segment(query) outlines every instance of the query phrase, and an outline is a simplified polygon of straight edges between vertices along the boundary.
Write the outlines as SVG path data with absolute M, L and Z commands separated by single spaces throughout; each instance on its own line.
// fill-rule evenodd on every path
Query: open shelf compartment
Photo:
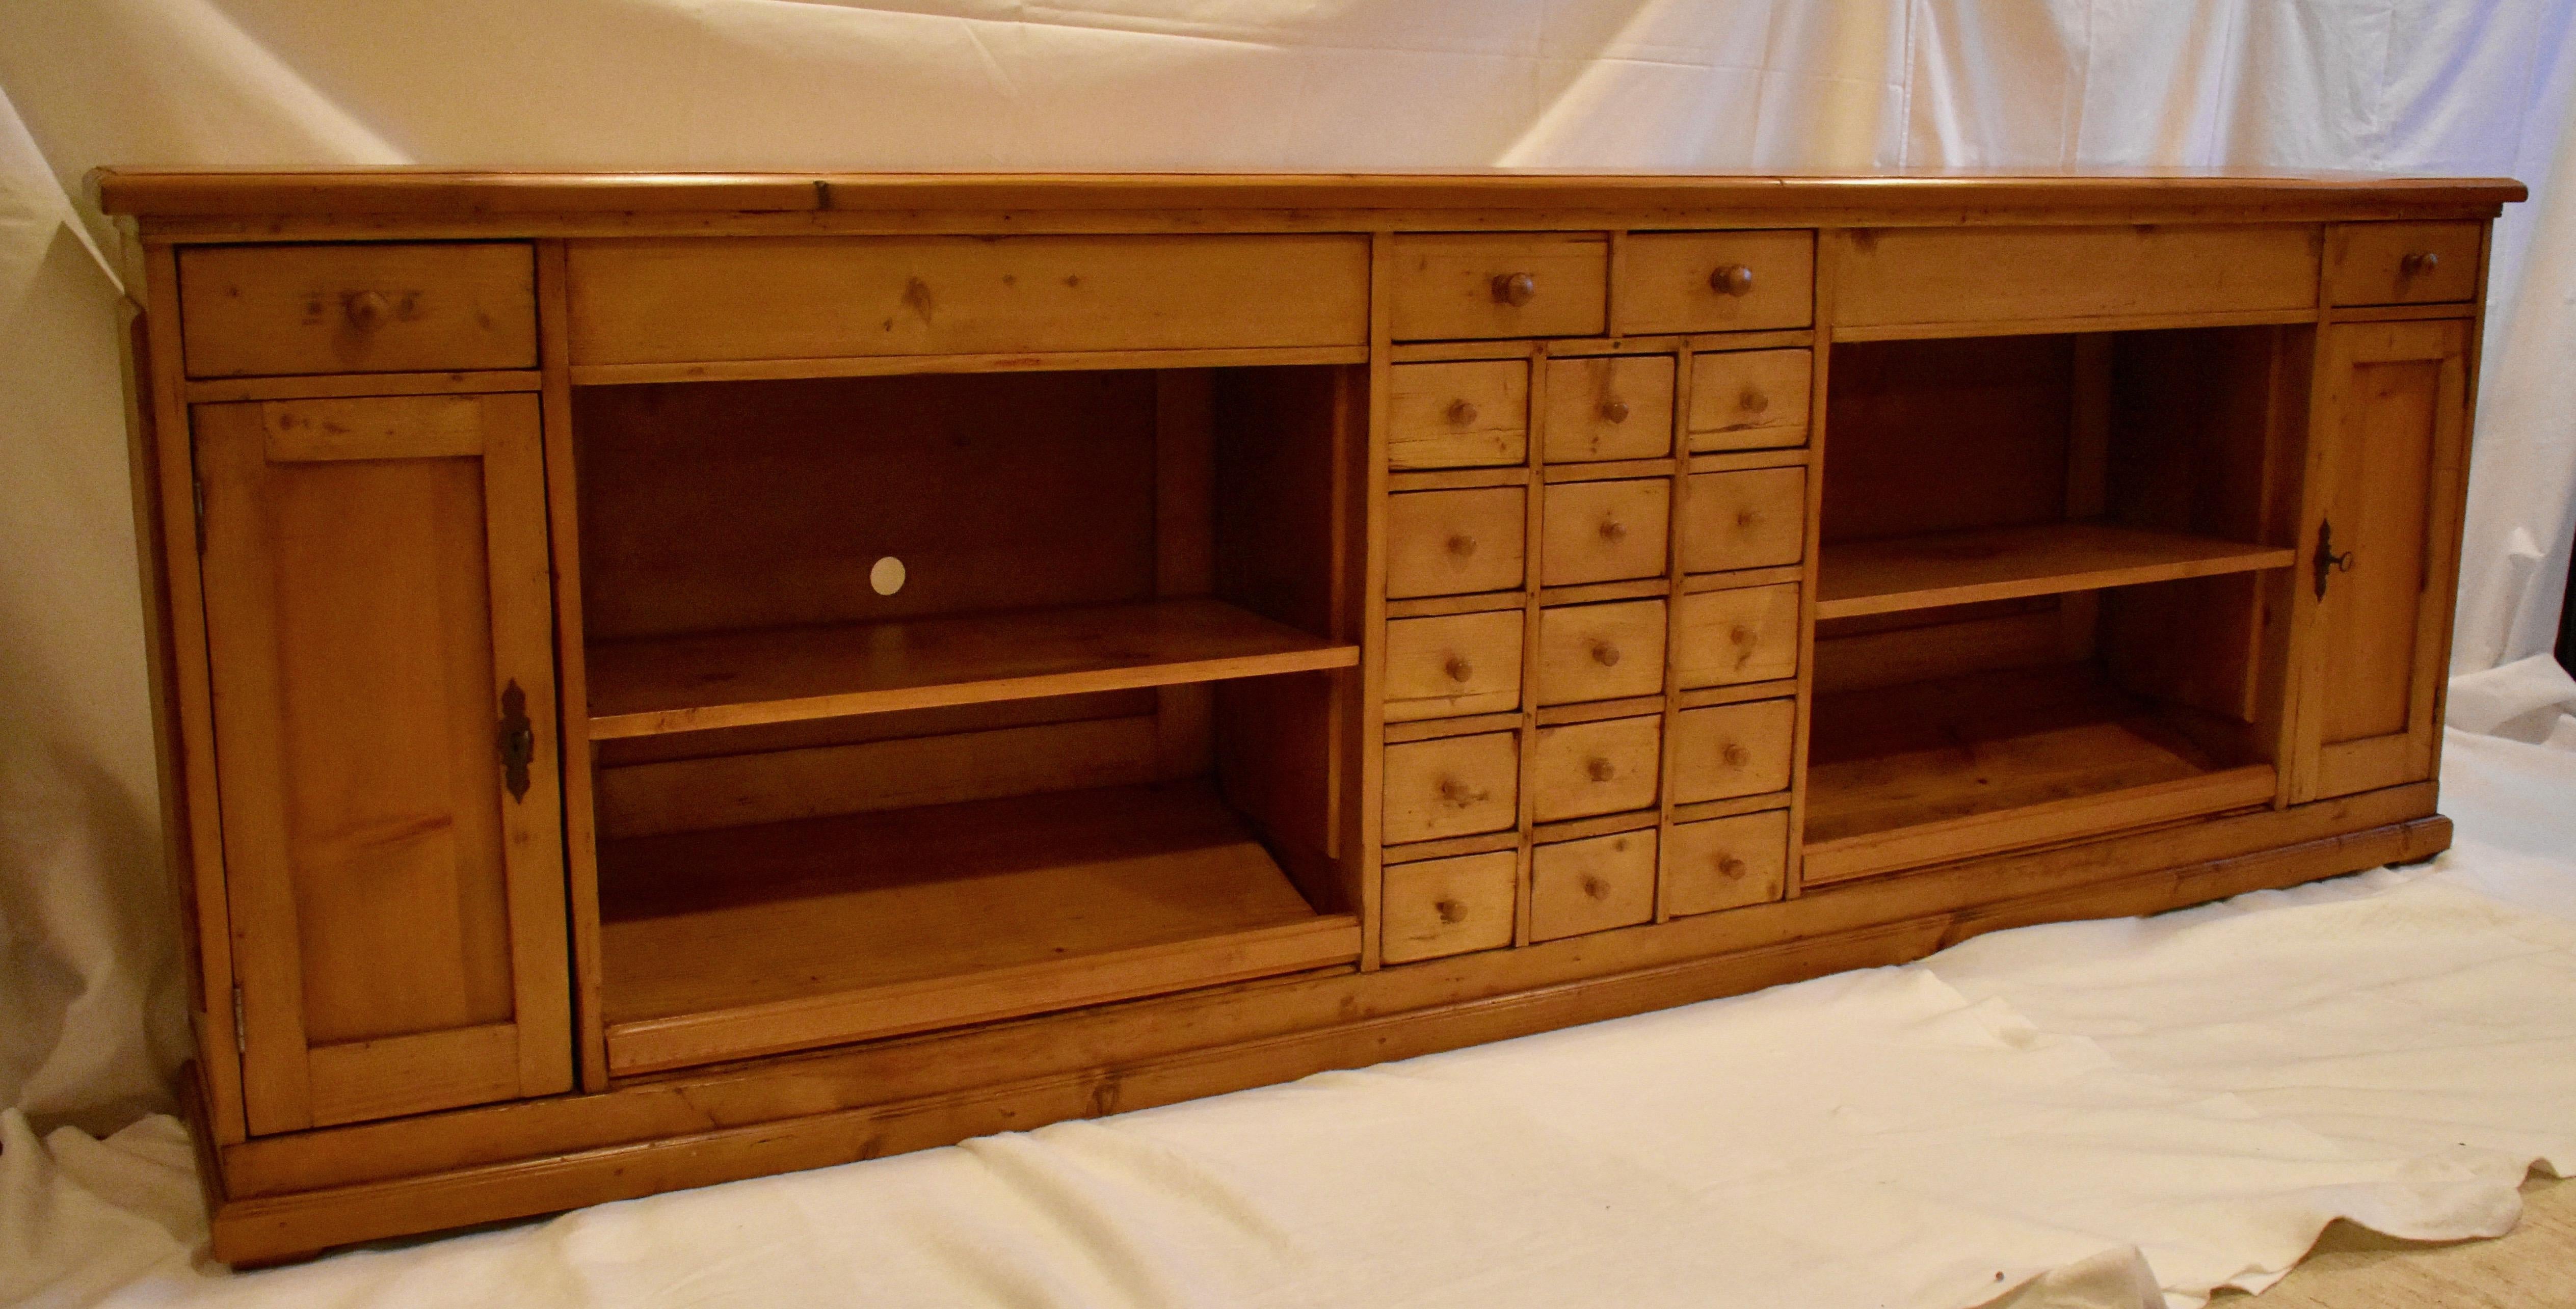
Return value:
M 1837 543 L 1821 551 L 1816 616 L 1830 619 L 2284 567 L 2296 561 L 2295 549 L 2244 544 L 2178 532 L 2074 521 Z

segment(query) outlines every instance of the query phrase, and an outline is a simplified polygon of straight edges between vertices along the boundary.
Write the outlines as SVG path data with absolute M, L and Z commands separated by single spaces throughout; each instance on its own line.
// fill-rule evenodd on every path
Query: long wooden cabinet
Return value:
M 2142 912 L 2429 855 L 2448 843 L 2433 787 L 2488 220 L 2523 191 L 2510 181 L 2349 178 L 581 176 L 410 172 L 109 172 L 96 184 L 129 236 L 137 484 L 173 870 L 187 911 L 198 1056 L 188 1077 L 220 1258 L 250 1262 L 1130 1109 L 1915 957 L 1978 931 L 2047 919 Z

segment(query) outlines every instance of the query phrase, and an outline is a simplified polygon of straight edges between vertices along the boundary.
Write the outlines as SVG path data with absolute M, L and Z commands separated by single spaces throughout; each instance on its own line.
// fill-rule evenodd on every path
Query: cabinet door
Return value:
M 243 1080 L 249 1130 L 271 1133 L 567 1090 L 571 1081 L 565 902 L 555 744 L 550 591 L 537 405 L 533 395 L 284 401 L 200 406 L 192 414 L 205 536 L 203 562 L 225 867 L 244 1037 Z
M 2297 593 L 2312 610 L 2300 736 L 2306 782 L 2293 793 L 2305 801 L 2431 778 L 2439 742 L 2438 702 L 2448 647 L 2465 471 L 2470 323 L 2461 319 L 2339 325 L 2327 331 L 2320 406 L 2313 426 L 2312 491 Z

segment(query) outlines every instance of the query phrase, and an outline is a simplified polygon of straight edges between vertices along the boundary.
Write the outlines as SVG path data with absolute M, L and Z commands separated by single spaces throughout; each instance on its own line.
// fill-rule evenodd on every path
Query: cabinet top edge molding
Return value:
M 305 169 L 110 167 L 91 172 L 87 190 L 101 211 L 141 222 L 268 218 L 516 219 L 531 228 L 582 217 L 857 213 L 1092 213 L 1202 209 L 1244 215 L 1318 212 L 1405 215 L 1389 225 L 1410 228 L 1444 210 L 1726 215 L 1730 223 L 1831 212 L 1862 223 L 1879 214 L 1899 223 L 1921 212 L 2120 221 L 2130 213 L 2227 215 L 2287 211 L 2305 218 L 2484 212 L 2527 198 L 2527 187 L 2513 179 L 2388 176 L 2358 173 L 2173 170 L 2070 172 L 1899 171 L 1866 175 L 1660 174 L 1508 169 L 1397 173 L 700 173 L 473 171 L 409 167 Z

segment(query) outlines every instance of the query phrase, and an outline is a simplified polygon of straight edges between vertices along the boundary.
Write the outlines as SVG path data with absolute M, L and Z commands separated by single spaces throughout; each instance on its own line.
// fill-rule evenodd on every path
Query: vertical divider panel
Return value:
M 1205 596 L 1213 589 L 1214 572 L 1212 376 L 1203 369 L 1166 369 L 1155 372 L 1155 470 L 1154 474 L 1156 593 L 1159 597 Z M 1210 683 L 1169 685 L 1156 689 L 1156 739 L 1159 774 L 1166 778 L 1194 777 L 1211 766 L 1214 692 Z
M 1528 435 L 1525 459 L 1529 477 L 1525 502 L 1521 714 L 1517 768 L 1517 856 L 1514 947 L 1530 944 L 1530 914 L 1534 888 L 1534 763 L 1537 751 L 1537 671 L 1539 664 L 1540 600 L 1545 544 L 1543 529 L 1545 488 L 1544 452 L 1547 435 L 1548 346 L 1543 340 L 1528 344 Z
M 1790 780 L 1789 833 L 1784 872 L 1784 898 L 1797 899 L 1803 892 L 1804 823 L 1808 793 L 1808 762 L 1813 725 L 1816 614 L 1821 566 L 1821 522 L 1828 442 L 1828 391 L 1838 299 L 1839 267 L 1848 243 L 1825 240 L 1826 230 L 1818 230 L 1814 258 L 1809 420 L 1806 449 L 1807 486 L 1797 630 L 1798 652 Z
M 1660 743 L 1656 864 L 1653 922 L 1666 922 L 1672 917 L 1666 892 L 1671 856 L 1681 688 L 1679 683 L 1680 607 L 1684 592 L 1683 539 L 1690 522 L 1689 417 L 1693 400 L 1693 354 L 1687 337 L 1674 347 L 1675 378 L 1670 419 L 1670 500 L 1665 601 L 1664 701 Z
M 1385 569 L 1388 483 L 1387 454 L 1392 354 L 1391 324 L 1394 241 L 1392 231 L 1371 233 L 1364 438 L 1358 480 L 1363 527 L 1350 608 L 1356 608 L 1356 636 L 1363 651 L 1355 676 L 1358 690 L 1344 718 L 1353 725 L 1352 739 L 1341 744 L 1343 757 L 1355 757 L 1345 809 L 1349 820 L 1344 857 L 1356 867 L 1361 895 L 1362 971 L 1373 971 L 1381 965 L 1383 850 L 1384 664 L 1386 648 Z

